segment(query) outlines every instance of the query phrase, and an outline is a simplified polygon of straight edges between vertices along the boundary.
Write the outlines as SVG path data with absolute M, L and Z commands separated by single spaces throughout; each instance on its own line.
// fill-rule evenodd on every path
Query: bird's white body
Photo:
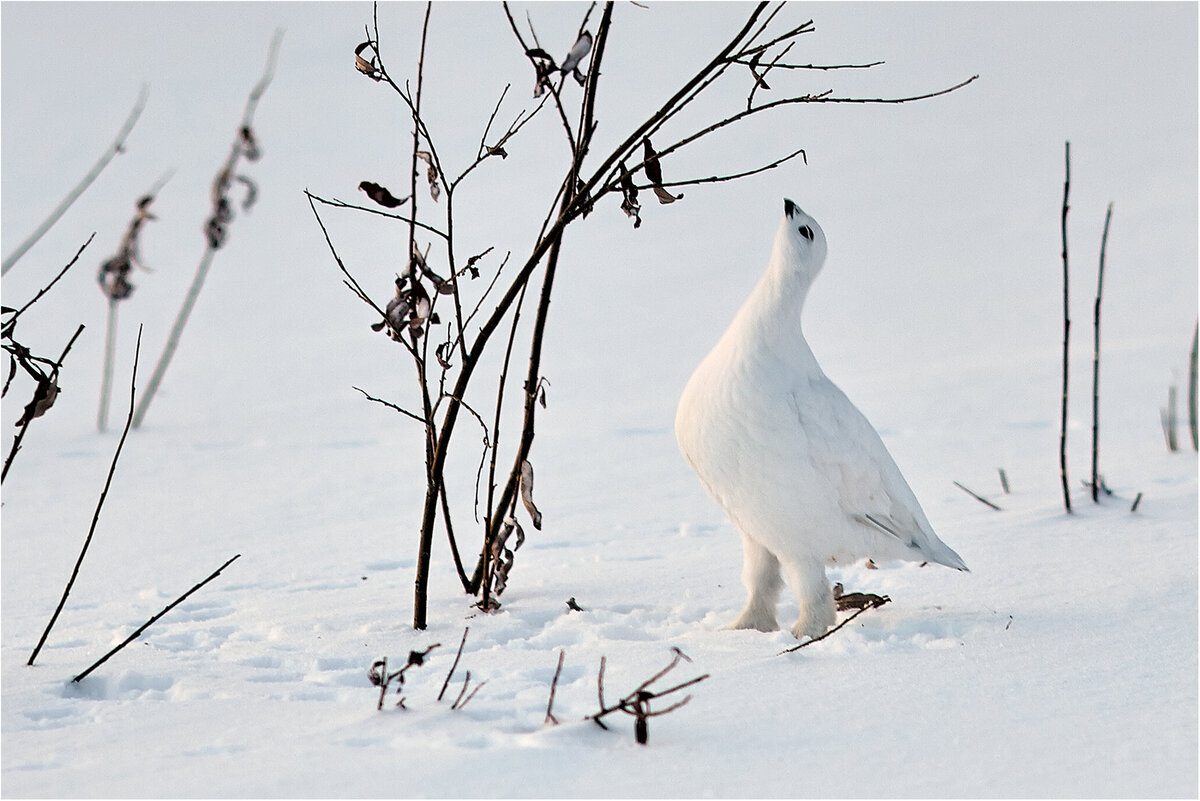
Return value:
M 795 637 L 818 636 L 835 622 L 836 608 L 824 567 L 830 562 L 849 563 L 859 559 L 930 561 L 965 571 L 964 561 L 935 535 L 920 505 L 874 428 L 838 387 L 824 375 L 802 333 L 800 316 L 805 297 L 826 256 L 826 240 L 818 224 L 790 201 L 785 201 L 785 213 L 766 272 L 727 330 L 689 380 L 678 406 L 675 426 L 678 445 L 712 497 L 722 506 L 742 536 L 744 553 L 743 579 L 749 594 L 746 607 L 730 628 L 777 630 L 775 609 L 783 572 L 800 602 L 800 616 L 792 630 Z

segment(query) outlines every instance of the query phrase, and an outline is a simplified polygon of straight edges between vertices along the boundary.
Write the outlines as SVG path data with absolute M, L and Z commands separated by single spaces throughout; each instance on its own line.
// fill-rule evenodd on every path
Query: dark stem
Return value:
M 1194 450 L 1200 450 L 1200 437 L 1198 433 L 1197 404 L 1197 367 L 1198 345 L 1200 345 L 1200 324 L 1195 328 L 1190 354 L 1189 379 L 1189 398 L 1188 403 L 1190 432 Z
M 84 678 L 131 642 L 139 637 L 147 628 L 204 586 L 219 576 L 233 561 L 241 557 L 239 553 L 228 560 L 220 567 L 205 579 L 194 586 L 170 604 L 148 620 L 121 643 L 115 647 L 81 673 L 73 678 L 73 682 L 79 682 Z
M 957 481 L 953 481 L 954 485 L 961 489 L 983 504 L 997 511 L 1001 510 L 1000 507 L 987 499 L 977 494 Z M 1002 482 L 1004 481 L 1004 475 L 1002 470 L 1001 472 Z
M 1070 321 L 1069 314 L 1067 221 L 1069 208 L 1068 203 L 1070 180 L 1069 141 L 1065 148 L 1065 174 L 1061 220 L 1063 275 L 1063 345 L 1062 368 L 1061 418 L 1059 449 L 1059 459 L 1061 486 L 1065 508 L 1068 513 L 1072 513 L 1067 472 L 1067 428 L 1068 406 L 1069 344 Z
M 1107 207 L 1100 251 L 1096 297 L 1094 305 L 1094 344 L 1092 402 L 1093 424 L 1092 428 L 1091 493 L 1093 502 L 1099 503 L 1099 482 L 1098 468 L 1099 390 L 1101 311 L 1102 292 L 1107 238 L 1112 214 L 1112 202 Z
M 799 644 L 781 651 L 779 655 L 793 652 L 829 637 L 849 623 L 858 616 L 871 609 L 877 608 L 887 602 L 886 597 L 885 599 L 868 606 L 863 607 L 852 614 L 836 626 L 822 634 Z
M 463 635 L 453 663 L 436 700 L 441 701 L 461 657 L 469 629 L 469 627 L 465 627 Z
M 557 684 L 562 670 L 565 658 L 565 649 L 560 649 L 559 657 L 555 673 L 552 680 L 548 704 L 544 723 L 549 723 L 557 726 L 559 722 L 552 712 Z
M 27 665 L 32 666 L 65 605 L 94 535 L 98 520 L 113 479 L 117 463 L 131 426 L 136 388 L 137 369 L 140 353 L 141 327 L 139 326 L 138 336 L 130 385 L 130 403 L 125 425 L 112 460 L 109 471 L 92 519 L 87 536 L 59 602 L 36 646 L 30 656 Z

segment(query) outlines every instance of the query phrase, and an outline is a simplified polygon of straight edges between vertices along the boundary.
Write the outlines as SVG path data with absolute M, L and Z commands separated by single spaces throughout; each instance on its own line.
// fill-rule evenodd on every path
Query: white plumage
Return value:
M 937 537 L 913 493 L 872 425 L 820 368 L 801 331 L 801 312 L 808 290 L 824 263 L 828 245 L 819 224 L 787 199 L 767 270 L 720 340 L 692 375 L 680 399 L 675 424 L 678 445 L 711 496 L 722 506 L 742 536 L 744 555 L 743 579 L 749 594 L 746 607 L 730 627 L 772 631 L 778 629 L 775 610 L 783 572 L 800 602 L 800 615 L 791 632 L 798 638 L 823 634 L 836 620 L 836 608 L 824 566 L 830 562 L 849 563 L 859 559 L 927 561 L 966 571 L 965 562 Z

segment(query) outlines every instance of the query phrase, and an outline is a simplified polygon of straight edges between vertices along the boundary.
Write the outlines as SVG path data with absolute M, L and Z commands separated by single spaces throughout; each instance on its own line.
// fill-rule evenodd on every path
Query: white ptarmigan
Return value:
M 835 600 L 824 569 L 828 562 L 849 563 L 859 559 L 927 561 L 966 571 L 965 562 L 937 537 L 909 486 L 871 423 L 821 370 L 801 330 L 801 312 L 809 288 L 822 267 L 828 250 L 825 235 L 816 221 L 787 199 L 767 270 L 722 337 L 692 375 L 680 399 L 675 424 L 679 447 L 711 496 L 721 505 L 743 538 L 743 579 L 749 595 L 745 608 L 729 628 L 777 631 L 776 604 L 781 587 L 781 567 L 799 601 L 799 617 L 791 631 L 797 638 L 818 636 L 836 622 Z

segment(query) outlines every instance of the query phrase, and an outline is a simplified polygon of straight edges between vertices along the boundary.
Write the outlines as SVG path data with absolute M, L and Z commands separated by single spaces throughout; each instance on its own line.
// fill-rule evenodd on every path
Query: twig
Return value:
M 1168 389 L 1167 407 L 1161 410 L 1161 418 L 1166 442 L 1169 452 L 1178 452 L 1177 425 L 1177 388 L 1173 383 Z
M 116 338 L 119 300 L 110 296 L 107 315 L 103 373 L 102 377 L 101 396 L 97 420 L 97 430 L 102 433 L 107 430 L 108 412 L 111 390 L 112 375 L 116 344 Z
M 560 649 L 560 652 L 556 669 L 552 680 L 549 698 L 544 724 L 547 723 L 558 726 L 559 722 L 552 712 L 556 689 L 559 677 L 563 667 L 565 656 L 565 649 Z
M 97 233 L 93 232 L 72 258 L 48 284 L 42 288 L 26 303 L 20 309 L 16 310 L 8 320 L 4 321 L 2 330 L 5 337 L 11 337 L 14 329 L 16 320 L 50 290 L 66 273 L 71 267 L 75 265 L 83 252 L 92 242 Z
M 1091 494 L 1094 502 L 1099 503 L 1098 452 L 1100 348 L 1101 305 L 1106 246 L 1113 205 L 1110 201 L 1107 209 L 1100 250 L 1096 297 L 1094 305 L 1094 342 L 1092 408 L 1093 417 L 1092 436 L 1091 484 Z
M 436 700 L 441 701 L 445 693 L 452 676 L 457 667 L 462 654 L 466 639 L 469 631 L 469 627 L 465 627 L 462 639 L 454 660 L 449 672 L 446 677 L 441 690 Z
M 600 672 L 598 680 L 598 687 L 601 710 L 588 718 L 604 729 L 608 728 L 602 721 L 603 717 L 617 711 L 625 712 L 635 718 L 635 736 L 638 744 L 646 744 L 648 737 L 648 719 L 670 713 L 682 707 L 692 699 L 690 695 L 660 710 L 652 710 L 650 706 L 651 701 L 685 689 L 709 678 L 710 674 L 704 674 L 663 690 L 651 691 L 649 686 L 675 668 L 681 660 L 691 661 L 681 650 L 673 647 L 674 657 L 669 665 L 641 684 L 612 707 L 605 706 L 603 698 L 603 677 L 606 659 L 601 658 Z
M 236 554 L 205 579 L 194 586 L 174 601 L 148 620 L 121 643 L 115 647 L 72 680 L 76 683 L 80 681 L 139 636 L 150 626 L 197 591 L 220 575 L 222 571 L 239 558 L 241 554 Z
M 488 682 L 485 679 L 485 681 L 478 683 L 466 697 L 466 698 L 456 702 L 451 708 L 453 710 L 462 710 L 484 685 Z M 467 677 L 469 682 L 469 674 L 468 672 Z
M 117 446 L 84 543 L 57 607 L 29 658 L 27 665 L 32 666 L 65 604 L 75 581 L 94 534 L 100 514 L 112 482 L 118 460 L 129 431 L 132 419 L 142 329 L 140 325 L 130 385 L 130 410 L 120 439 Z
M 174 322 L 165 346 L 134 414 L 134 428 L 139 428 L 178 346 L 182 333 L 202 288 L 216 251 L 224 244 L 224 226 L 231 217 L 224 194 L 233 178 L 239 159 L 247 154 L 252 142 L 251 126 L 258 103 L 272 81 L 283 32 L 279 29 L 272 39 L 264 73 L 250 92 L 240 125 L 229 154 L 214 183 L 214 210 L 208 224 L 208 243 L 188 292 Z
M 866 611 L 877 608 L 891 601 L 887 596 L 882 596 L 880 600 L 868 606 L 863 607 L 852 614 L 836 626 L 822 634 L 799 644 L 788 648 L 778 654 L 779 655 L 793 652 L 829 637 Z
M 86 190 L 115 155 L 124 151 L 123 145 L 145 106 L 148 96 L 149 87 L 144 85 L 134 106 L 115 139 L 83 179 L 35 230 L 28 238 L 21 243 L 3 261 L 0 271 L 0 275 L 6 274 L 12 267 L 65 213 L 68 209 Z
M 1010 494 L 1010 489 L 1005 470 L 1002 468 L 998 468 L 999 478 L 1003 492 L 1006 494 Z
M 1068 203 L 1070 180 L 1069 141 L 1065 147 L 1065 174 L 1061 215 L 1061 220 L 1063 275 L 1063 344 L 1062 367 L 1061 420 L 1059 452 L 1060 477 L 1064 503 L 1067 513 L 1072 513 L 1068 483 L 1066 447 L 1067 437 L 1069 353 L 1070 320 L 1069 315 L 1067 222 L 1069 207 Z
M 957 481 L 953 481 L 954 485 L 961 489 L 968 494 L 980 502 L 993 509 L 1000 512 L 1001 508 L 987 499 L 977 494 Z
M 426 422 L 422 417 L 399 406 L 391 402 L 375 397 L 355 385 L 351 388 L 364 395 L 367 400 L 386 406 L 412 419 L 422 423 Z
M 1139 492 L 1135 498 L 1130 510 L 1132 512 L 1136 512 L 1143 496 L 1143 492 Z
M 1200 345 L 1200 323 L 1195 330 L 1190 354 L 1189 379 L 1189 398 L 1188 403 L 1190 432 L 1194 450 L 1200 450 L 1200 437 L 1198 435 L 1197 398 L 1197 367 L 1198 345 Z

